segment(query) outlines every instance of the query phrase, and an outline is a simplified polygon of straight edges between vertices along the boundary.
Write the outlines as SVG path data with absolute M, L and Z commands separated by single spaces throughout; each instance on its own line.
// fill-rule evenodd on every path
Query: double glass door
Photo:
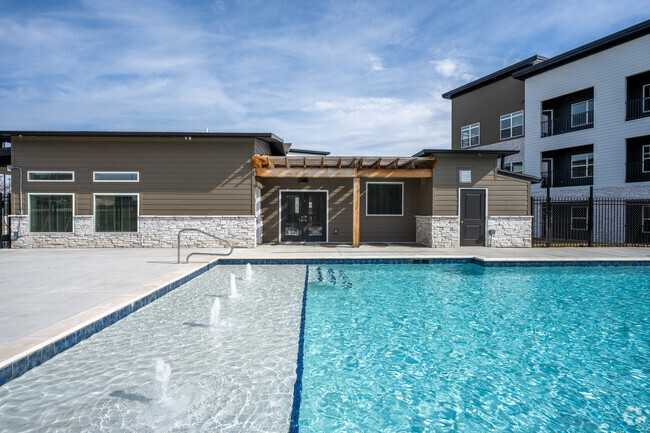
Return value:
M 281 191 L 281 241 L 291 241 L 308 242 L 325 241 L 327 232 L 326 209 L 326 192 L 303 192 Z

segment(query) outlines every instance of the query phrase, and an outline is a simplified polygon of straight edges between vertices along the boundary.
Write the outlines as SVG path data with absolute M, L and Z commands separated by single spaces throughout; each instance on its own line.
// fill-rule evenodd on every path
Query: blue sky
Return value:
M 650 18 L 650 0 L 584 1 L 345 1 L 200 1 L 14 0 L 0 2 L 0 53 L 4 63 L 0 73 L 0 130 L 202 131 L 223 132 L 272 132 L 299 148 L 323 149 L 339 155 L 410 155 L 422 148 L 449 148 L 451 103 L 441 98 L 442 93 L 534 54 L 550 57 Z

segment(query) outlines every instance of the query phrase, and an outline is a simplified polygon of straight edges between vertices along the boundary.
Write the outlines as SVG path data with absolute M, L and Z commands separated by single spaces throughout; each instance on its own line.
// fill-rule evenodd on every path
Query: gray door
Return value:
M 479 189 L 460 189 L 460 246 L 483 246 L 485 245 L 486 195 L 485 190 Z

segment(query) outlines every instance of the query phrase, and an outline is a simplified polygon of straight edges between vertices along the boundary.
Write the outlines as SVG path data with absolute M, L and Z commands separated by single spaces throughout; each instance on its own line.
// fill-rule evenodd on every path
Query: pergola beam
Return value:
M 312 178 L 428 178 L 432 177 L 432 169 L 415 169 L 411 170 L 405 169 L 377 169 L 365 168 L 361 169 L 353 168 L 295 168 L 283 168 L 279 167 L 273 168 L 263 167 L 255 168 L 257 177 L 274 178 L 299 178 L 303 177 Z

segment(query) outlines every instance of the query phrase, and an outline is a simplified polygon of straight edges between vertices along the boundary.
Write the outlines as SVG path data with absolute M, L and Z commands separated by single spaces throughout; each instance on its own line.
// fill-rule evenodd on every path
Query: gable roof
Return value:
M 532 66 L 546 60 L 546 58 L 538 55 L 535 55 L 526 59 L 490 74 L 452 90 L 442 94 L 442 97 L 446 99 L 451 99 L 492 83 L 512 75 L 515 72 Z
M 584 45 L 551 58 L 541 63 L 536 64 L 512 74 L 514 78 L 522 80 L 575 61 L 641 37 L 650 34 L 650 20 L 646 20 L 638 24 L 597 40 Z

